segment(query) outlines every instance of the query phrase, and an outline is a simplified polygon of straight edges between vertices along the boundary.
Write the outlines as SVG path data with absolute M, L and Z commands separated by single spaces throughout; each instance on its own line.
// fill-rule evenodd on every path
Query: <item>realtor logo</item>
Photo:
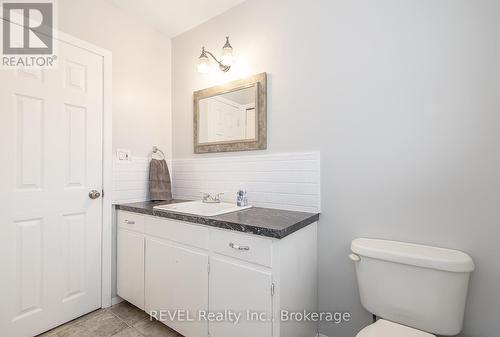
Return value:
M 19 68 L 49 69 L 57 67 L 57 55 L 54 55 L 57 41 L 54 37 L 55 30 L 54 25 L 54 4 L 53 0 L 31 0 L 31 2 L 25 2 L 17 0 L 2 1 L 2 56 L 0 68 L 6 69 Z
M 3 54 L 6 55 L 43 55 L 52 54 L 53 50 L 53 3 L 25 3 L 3 2 Z

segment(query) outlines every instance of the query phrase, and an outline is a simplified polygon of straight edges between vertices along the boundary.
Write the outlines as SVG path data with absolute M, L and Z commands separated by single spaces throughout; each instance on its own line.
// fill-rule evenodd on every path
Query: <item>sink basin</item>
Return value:
M 154 209 L 169 211 L 179 213 L 190 214 L 209 217 L 214 216 L 235 212 L 253 207 L 251 206 L 246 206 L 240 207 L 235 204 L 222 202 L 218 203 L 205 203 L 201 201 L 191 201 L 189 202 L 185 202 L 166 205 L 155 206 Z

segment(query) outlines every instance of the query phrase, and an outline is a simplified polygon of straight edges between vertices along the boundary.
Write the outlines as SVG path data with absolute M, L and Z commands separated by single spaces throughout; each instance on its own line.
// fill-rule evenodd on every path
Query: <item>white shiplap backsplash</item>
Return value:
M 320 152 L 310 152 L 308 153 L 272 154 L 249 156 L 183 159 L 173 160 L 172 174 L 173 178 L 173 196 L 178 199 L 200 199 L 202 192 L 216 193 L 224 192 L 223 201 L 235 202 L 236 192 L 241 187 L 245 188 L 248 192 L 249 203 L 255 206 L 292 210 L 316 212 L 320 210 Z
M 132 157 L 131 161 L 119 161 L 115 158 L 113 165 L 113 203 L 124 203 L 142 201 L 148 200 L 148 186 L 149 164 L 148 158 L 144 157 Z
M 253 205 L 264 207 L 314 212 L 320 210 L 320 155 L 317 151 L 308 153 L 272 154 L 249 156 L 183 159 L 175 160 L 169 166 L 172 172 L 173 196 L 178 199 L 200 199 L 203 191 L 213 193 L 224 192 L 223 201 L 235 202 L 236 192 L 241 186 L 248 191 L 249 202 Z M 149 159 L 145 157 L 133 157 L 131 161 L 121 161 L 115 160 L 113 166 L 113 203 L 124 203 L 148 200 L 148 179 Z

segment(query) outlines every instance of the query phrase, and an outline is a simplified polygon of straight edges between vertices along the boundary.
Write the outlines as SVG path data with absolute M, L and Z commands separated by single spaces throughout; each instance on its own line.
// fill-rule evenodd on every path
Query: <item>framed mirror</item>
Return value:
M 194 153 L 201 153 L 257 150 L 266 149 L 267 145 L 267 96 L 267 76 L 265 72 L 247 78 L 194 92 Z

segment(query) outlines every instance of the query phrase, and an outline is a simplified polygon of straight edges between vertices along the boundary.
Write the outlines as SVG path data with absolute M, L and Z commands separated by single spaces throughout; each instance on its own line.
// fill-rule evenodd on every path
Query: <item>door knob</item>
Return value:
M 92 199 L 96 199 L 100 197 L 101 195 L 101 193 L 100 192 L 96 190 L 93 190 L 89 192 L 89 198 Z

